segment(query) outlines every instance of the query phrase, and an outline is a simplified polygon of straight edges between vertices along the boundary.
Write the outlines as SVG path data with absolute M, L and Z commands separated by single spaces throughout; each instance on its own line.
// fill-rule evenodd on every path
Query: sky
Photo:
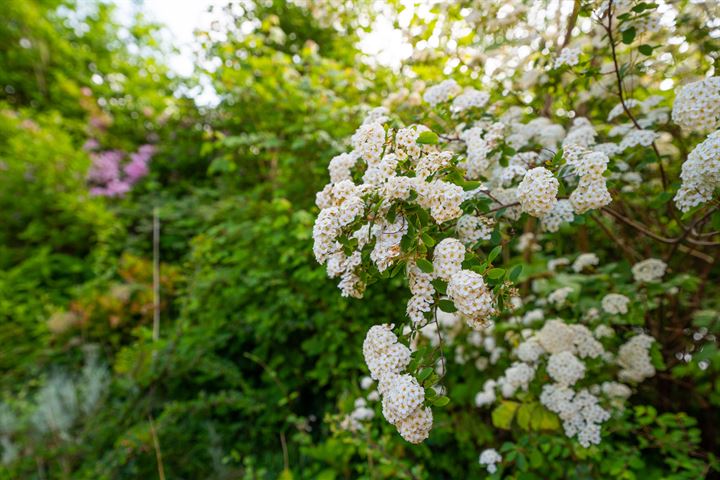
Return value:
M 137 11 L 141 11 L 149 19 L 165 25 L 167 38 L 180 52 L 168 58 L 168 65 L 179 75 L 186 76 L 192 74 L 195 60 L 193 54 L 194 30 L 208 28 L 215 15 L 208 12 L 209 7 L 219 7 L 228 3 L 228 0 L 115 0 L 120 21 L 129 23 Z M 402 61 L 412 54 L 411 46 L 404 41 L 400 31 L 394 28 L 392 22 L 380 14 L 371 32 L 363 37 L 359 45 L 360 49 L 380 64 L 393 67 L 399 67 Z M 194 94 L 197 104 L 210 105 L 216 103 L 218 99 L 207 80 L 202 90 Z

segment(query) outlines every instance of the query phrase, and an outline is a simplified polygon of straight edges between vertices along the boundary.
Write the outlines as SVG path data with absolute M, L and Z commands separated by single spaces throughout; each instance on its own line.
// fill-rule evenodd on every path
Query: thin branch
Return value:
M 608 24 L 605 29 L 608 35 L 610 43 L 612 57 L 620 101 L 623 109 L 635 127 L 640 130 L 643 130 L 627 106 L 623 89 L 622 76 L 621 78 L 617 57 L 616 46 L 612 31 L 612 14 L 613 0 L 609 0 L 608 9 Z M 668 183 L 660 155 L 655 142 L 652 142 L 652 147 L 657 157 L 659 169 L 664 190 L 666 190 Z M 605 26 L 601 21 L 600 23 L 605 27 Z
M 637 251 L 625 244 L 625 242 L 615 236 L 604 224 L 596 215 L 592 214 L 589 216 L 598 224 L 605 234 L 625 252 L 627 259 L 629 259 L 632 263 L 633 259 L 641 258 Z
M 158 475 L 160 480 L 165 480 L 165 476 L 163 463 L 159 440 L 154 424 L 152 417 L 149 414 L 148 419 L 150 424 L 151 434 L 153 442 L 155 452 L 158 471 Z

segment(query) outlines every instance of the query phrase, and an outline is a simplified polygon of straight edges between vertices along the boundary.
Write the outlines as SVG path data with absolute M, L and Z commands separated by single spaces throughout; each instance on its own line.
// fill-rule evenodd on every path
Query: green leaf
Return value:
M 625 44 L 631 44 L 634 40 L 636 35 L 636 31 L 635 27 L 629 27 L 629 28 L 623 31 L 622 34 L 622 42 Z
M 535 430 L 558 430 L 560 427 L 560 423 L 556 414 L 548 410 L 540 404 L 537 404 L 533 412 L 531 419 L 531 427 Z
M 638 46 L 638 50 L 644 55 L 648 56 L 652 55 L 654 49 L 652 46 L 645 44 Z
M 503 246 L 499 245 L 494 248 L 493 249 L 488 256 L 488 260 L 487 258 L 488 263 L 492 263 L 495 258 L 500 254 L 502 250 L 502 247 Z
M 418 137 L 416 143 L 421 144 L 428 144 L 433 145 L 439 143 L 439 138 L 437 134 L 431 131 L 423 131 Z
M 432 273 L 434 269 L 433 264 L 429 261 L 428 260 L 423 258 L 420 258 L 416 260 L 416 264 L 421 271 L 425 273 Z
M 482 185 L 483 184 L 479 181 L 467 181 L 463 183 L 462 187 L 464 191 L 468 191 L 476 189 Z
M 515 265 L 510 271 L 509 276 L 509 280 L 513 282 L 516 282 L 523 270 L 523 265 L 519 264 L 520 265 Z
M 501 268 L 492 268 L 486 272 L 486 276 L 491 279 L 498 279 L 504 276 L 505 274 L 505 269 Z
M 434 279 L 431 283 L 435 289 L 435 290 L 441 294 L 446 294 L 447 284 L 448 283 L 444 281 L 439 279 Z
M 445 299 L 439 301 L 438 305 L 440 309 L 444 312 L 449 313 L 453 313 L 457 311 L 457 309 L 452 301 Z
M 446 396 L 441 396 L 432 401 L 433 406 L 439 407 L 443 407 L 447 405 L 450 401 L 450 399 Z
M 423 233 L 421 236 L 423 243 L 429 247 L 433 247 L 436 243 L 433 237 L 426 233 Z
M 421 383 L 431 375 L 433 371 L 433 367 L 426 367 L 419 372 L 417 376 L 417 380 Z
M 520 405 L 519 403 L 511 401 L 502 401 L 500 405 L 493 410 L 492 415 L 492 422 L 495 427 L 508 430 L 511 426 L 514 415 Z
M 530 430 L 531 420 L 533 415 L 533 411 L 535 410 L 537 403 L 533 402 L 534 403 L 525 403 L 520 406 L 518 410 L 516 419 L 519 426 L 524 430 Z

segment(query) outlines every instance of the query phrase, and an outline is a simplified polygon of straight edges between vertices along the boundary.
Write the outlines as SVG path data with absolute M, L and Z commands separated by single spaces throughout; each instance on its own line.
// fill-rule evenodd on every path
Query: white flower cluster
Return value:
M 596 327 L 595 334 L 583 324 L 567 324 L 559 319 L 552 319 L 545 322 L 539 330 L 525 327 L 519 332 L 523 339 L 512 352 L 518 359 L 497 380 L 489 378 L 475 398 L 475 404 L 479 407 L 490 406 L 498 401 L 497 389 L 505 399 L 512 397 L 518 392 L 535 391 L 531 386 L 540 382 L 542 390 L 539 400 L 542 405 L 559 416 L 566 436 L 576 439 L 585 448 L 601 442 L 601 424 L 609 419 L 611 410 L 620 410 L 633 391 L 623 381 L 637 383 L 654 374 L 654 369 L 650 363 L 648 350 L 654 339 L 646 335 L 637 335 L 619 347 L 617 356 L 606 350 L 596 338 L 613 338 L 615 333 L 611 326 L 601 324 Z M 617 381 L 606 381 L 600 384 L 586 385 L 591 380 L 590 369 L 600 368 L 605 371 L 617 364 Z M 506 332 L 506 338 L 516 338 L 514 332 Z M 542 371 L 543 364 L 546 375 L 536 375 L 536 371 Z M 527 313 L 535 318 L 535 309 Z M 523 393 L 520 398 L 524 399 L 527 394 Z M 532 322 L 521 322 L 526 326 Z
M 497 471 L 497 463 L 502 462 L 502 457 L 496 450 L 491 448 L 492 449 L 487 449 L 482 452 L 479 458 L 479 463 L 486 466 L 488 473 L 492 474 Z
M 558 180 L 553 176 L 551 172 L 543 167 L 537 167 L 528 171 L 519 185 L 517 189 L 517 197 L 523 210 L 530 215 L 541 218 L 552 211 L 557 201 L 557 194 L 559 186 Z
M 458 221 L 456 225 L 456 231 L 460 241 L 469 246 L 473 245 L 481 240 L 489 240 L 495 225 L 495 221 L 493 218 L 473 215 L 463 215 Z
M 455 112 L 461 112 L 473 108 L 480 108 L 485 106 L 488 102 L 490 97 L 488 93 L 479 91 L 472 88 L 466 88 L 463 92 L 454 99 L 452 105 L 452 110 Z
M 363 345 L 363 352 L 365 360 L 371 375 L 372 379 L 379 381 L 399 374 L 406 368 L 410 361 L 410 350 L 404 345 L 398 342 L 397 336 L 392 331 L 393 325 L 384 324 L 371 327 L 367 333 Z
M 459 138 L 466 143 L 466 158 L 459 165 L 465 169 L 467 178 L 472 179 L 476 179 L 482 176 L 489 175 L 494 158 L 490 156 L 490 152 L 497 144 L 498 140 L 503 136 L 504 125 L 500 123 L 497 123 L 485 126 L 475 126 L 465 130 L 460 133 Z
M 432 284 L 433 276 L 420 270 L 414 261 L 409 261 L 406 268 L 409 286 L 412 296 L 408 302 L 407 307 L 407 313 L 409 317 L 414 323 L 419 324 L 426 320 L 425 314 L 431 311 L 432 305 L 434 301 L 433 297 L 435 290 Z
M 601 440 L 601 424 L 610 418 L 610 413 L 599 405 L 598 397 L 590 393 L 586 388 L 576 392 L 567 386 L 556 384 L 549 384 L 544 386 L 539 401 L 549 410 L 558 414 L 563 423 L 565 434 L 569 437 L 577 436 L 578 443 L 586 448 L 593 444 L 599 444 Z
M 626 314 L 628 311 L 628 306 L 630 299 L 623 295 L 614 293 L 610 293 L 604 297 L 601 301 L 601 305 L 603 310 L 608 313 L 613 315 L 622 314 Z
M 379 381 L 378 390 L 382 396 L 382 406 L 383 414 L 388 421 L 397 427 L 399 432 L 403 438 L 412 443 L 420 443 L 427 438 L 432 427 L 433 418 L 431 408 L 423 406 L 425 395 L 424 390 L 411 375 L 401 373 L 407 366 L 410 360 L 410 350 L 405 346 L 399 343 L 397 337 L 392 331 L 392 325 L 385 324 L 371 327 L 366 336 L 363 346 L 364 357 L 373 378 Z
M 433 254 L 433 273 L 439 278 L 445 281 L 450 281 L 453 276 L 462 269 L 461 265 L 464 259 L 466 250 L 462 242 L 453 238 L 447 238 L 436 244 Z
M 555 204 L 551 210 L 541 218 L 541 225 L 544 231 L 549 232 L 557 232 L 562 224 L 572 222 L 574 219 L 574 213 L 572 205 L 570 201 L 566 199 L 560 199 Z
M 500 387 L 502 395 L 506 398 L 513 396 L 518 390 L 527 392 L 530 382 L 534 379 L 536 371 L 534 367 L 524 362 L 515 362 L 505 371 L 504 375 L 497 379 L 496 385 Z
M 635 281 L 645 283 L 659 281 L 664 275 L 667 267 L 666 263 L 658 259 L 650 258 L 633 265 L 632 272 Z
M 459 312 L 467 317 L 467 322 L 472 328 L 479 329 L 487 325 L 488 318 L 495 313 L 494 300 L 491 292 L 486 285 L 482 276 L 474 271 L 468 270 L 460 270 L 451 277 L 447 287 L 447 295 L 451 298 Z
M 626 343 L 619 348 L 617 359 L 617 363 L 622 369 L 618 375 L 620 380 L 636 383 L 642 382 L 645 379 L 651 377 L 655 374 L 655 369 L 651 362 L 649 351 L 655 338 L 645 334 L 640 334 L 633 337 Z
M 375 413 L 373 409 L 367 406 L 367 399 L 360 397 L 355 400 L 353 410 L 350 414 L 346 415 L 340 423 L 340 427 L 345 430 L 352 432 L 356 432 L 362 429 L 362 422 L 366 422 L 372 420 L 374 417 Z
M 461 90 L 460 86 L 453 80 L 446 80 L 441 83 L 428 88 L 423 95 L 423 100 L 432 106 L 436 106 L 437 104 L 445 102 L 449 100 L 459 93 Z
M 599 259 L 595 253 L 583 253 L 578 256 L 574 262 L 571 268 L 577 273 L 579 273 L 591 266 L 595 266 L 599 264 Z
M 548 303 L 555 305 L 559 307 L 563 306 L 566 302 L 569 295 L 573 291 L 572 287 L 562 287 L 555 290 L 549 294 L 547 299 Z
M 569 351 L 564 351 L 550 355 L 548 360 L 547 371 L 551 378 L 553 378 L 558 384 L 566 386 L 572 386 L 579 380 L 584 377 L 585 371 L 585 366 L 574 354 Z
M 579 64 L 579 58 L 581 51 L 577 48 L 564 48 L 556 58 L 555 60 L 554 67 L 556 69 L 564 65 L 573 66 Z
M 673 104 L 672 115 L 673 121 L 685 129 L 697 131 L 702 133 L 718 129 L 720 125 L 720 77 L 714 76 L 685 85 L 678 93 Z
M 720 129 L 708 136 L 706 140 L 696 146 L 688 156 L 687 160 L 683 163 L 681 174 L 682 184 L 674 199 L 677 206 L 681 211 L 685 212 L 696 206 L 711 200 L 714 192 L 720 185 Z
M 601 152 L 591 151 L 577 144 L 569 144 L 564 147 L 563 155 L 568 165 L 572 166 L 579 178 L 578 187 L 570 194 L 570 200 L 576 213 L 583 213 L 592 209 L 597 209 L 610 203 L 612 199 L 606 185 L 603 175 L 609 161 L 607 155 Z
M 649 130 L 639 130 L 635 129 L 630 131 L 624 136 L 619 145 L 619 152 L 639 145 L 645 147 L 651 146 L 658 136 L 656 132 Z

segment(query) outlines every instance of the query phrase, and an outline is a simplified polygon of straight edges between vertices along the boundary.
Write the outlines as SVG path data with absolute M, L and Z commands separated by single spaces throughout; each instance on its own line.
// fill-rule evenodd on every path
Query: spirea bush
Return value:
M 720 172 L 720 96 L 713 66 L 700 81 L 688 73 L 679 76 L 683 86 L 659 93 L 661 46 L 645 44 L 682 27 L 667 24 L 668 8 L 653 3 L 613 2 L 575 4 L 572 22 L 583 21 L 576 35 L 572 23 L 559 50 L 529 57 L 524 66 L 524 89 L 546 95 L 545 108 L 536 110 L 532 97 L 519 102 L 514 88 L 519 72 L 487 79 L 481 84 L 461 75 L 391 96 L 384 106 L 371 108 L 348 143 L 348 151 L 329 160 L 329 182 L 316 196 L 318 212 L 313 231 L 315 257 L 338 282 L 341 296 L 363 299 L 367 285 L 401 276 L 410 291 L 404 314 L 369 328 L 362 351 L 371 377 L 362 388 L 371 390 L 339 424 L 347 431 L 367 431 L 374 417 L 371 403 L 408 443 L 431 440 L 433 423 L 439 409 L 453 406 L 455 387 L 463 398 L 472 389 L 478 416 L 487 409 L 495 429 L 548 434 L 564 439 L 581 458 L 600 458 L 598 446 L 614 434 L 612 425 L 624 418 L 634 395 L 675 357 L 688 362 L 667 330 L 688 331 L 704 300 L 702 296 L 717 256 L 720 203 L 716 196 Z M 527 471 L 527 451 L 517 445 L 490 443 L 478 460 L 493 474 L 503 465 Z M 451 371 L 472 362 L 483 382 L 474 385 Z M 588 90 L 578 95 L 559 86 L 577 76 Z M 587 237 L 590 223 L 599 227 L 598 254 Z M 714 335 L 705 344 L 683 348 L 716 351 Z M 710 467 L 682 465 L 696 475 Z M 554 115 L 553 101 L 564 105 Z M 713 455 L 703 458 L 716 467 Z M 668 463 L 674 472 L 682 467 Z

